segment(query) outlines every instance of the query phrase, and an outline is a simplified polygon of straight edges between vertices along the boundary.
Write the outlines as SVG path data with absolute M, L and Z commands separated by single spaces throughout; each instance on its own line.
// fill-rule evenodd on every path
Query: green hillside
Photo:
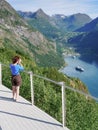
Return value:
M 22 54 L 30 56 L 34 61 L 35 59 L 36 64 L 40 66 L 52 66 L 54 63 L 54 66 L 59 67 L 61 67 L 64 63 L 64 62 L 63 58 L 62 58 L 60 53 L 58 53 L 56 47 L 56 43 L 52 41 L 49 40 L 37 30 L 32 27 L 29 26 L 27 22 L 22 19 L 17 13 L 6 1 L 2 0 L 0 0 L 0 36 L 0 49 L 6 50 L 7 49 L 12 50 L 15 52 L 22 53 Z M 45 62 L 44 56 L 47 57 Z M 49 61 L 48 59 L 49 56 Z

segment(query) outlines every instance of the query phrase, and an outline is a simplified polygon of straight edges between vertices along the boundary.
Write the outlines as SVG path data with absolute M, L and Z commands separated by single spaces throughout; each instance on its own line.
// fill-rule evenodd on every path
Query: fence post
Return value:
M 2 85 L 2 64 L 0 62 L 0 85 Z
M 66 100 L 65 97 L 66 99 L 65 94 L 65 86 L 64 82 L 61 82 L 61 85 L 62 89 L 61 87 L 62 91 L 62 123 L 64 128 L 66 125 L 66 109 L 65 106 L 66 108 L 65 104 Z
M 31 70 L 30 75 L 30 80 L 31 92 L 31 100 L 33 106 L 34 104 L 34 94 L 33 81 L 33 72 Z

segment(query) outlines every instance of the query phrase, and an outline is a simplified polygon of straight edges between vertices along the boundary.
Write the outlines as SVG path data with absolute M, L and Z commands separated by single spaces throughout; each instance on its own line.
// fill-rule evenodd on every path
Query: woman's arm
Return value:
M 21 62 L 21 60 L 20 58 L 18 62 L 19 66 L 19 70 L 22 71 L 24 70 L 24 68 Z

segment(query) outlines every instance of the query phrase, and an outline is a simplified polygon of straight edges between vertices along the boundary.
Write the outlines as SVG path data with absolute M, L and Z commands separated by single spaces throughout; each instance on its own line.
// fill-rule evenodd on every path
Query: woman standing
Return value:
M 20 86 L 22 82 L 21 76 L 20 75 L 20 71 L 23 71 L 24 69 L 24 68 L 21 63 L 21 58 L 19 56 L 15 56 L 12 60 L 12 64 L 10 64 L 10 67 L 12 75 L 12 80 L 11 78 L 12 83 L 12 87 L 13 99 L 17 101 L 18 101 L 19 96 L 19 92 Z

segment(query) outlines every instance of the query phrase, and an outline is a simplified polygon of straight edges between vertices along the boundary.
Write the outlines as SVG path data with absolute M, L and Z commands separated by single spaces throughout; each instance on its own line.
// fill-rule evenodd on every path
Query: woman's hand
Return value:
M 21 59 L 20 58 L 18 62 L 21 63 Z
M 19 58 L 18 64 L 20 64 L 22 66 L 21 62 L 23 61 L 20 59 Z

